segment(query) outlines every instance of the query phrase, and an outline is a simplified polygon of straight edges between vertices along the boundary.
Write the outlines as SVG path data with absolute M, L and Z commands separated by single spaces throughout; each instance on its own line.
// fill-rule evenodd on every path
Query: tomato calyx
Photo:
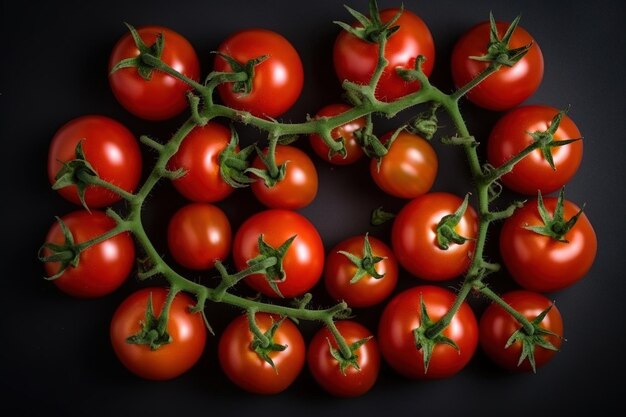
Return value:
M 562 188 L 559 194 L 553 215 L 550 215 L 545 206 L 541 192 L 538 192 L 537 205 L 538 211 L 544 224 L 535 226 L 525 225 L 525 229 L 541 235 L 547 236 L 560 242 L 569 243 L 565 236 L 574 226 L 583 212 L 584 206 L 573 216 L 567 220 L 564 217 L 563 200 L 564 202 L 564 188 Z
M 521 16 L 517 16 L 511 23 L 507 29 L 504 35 L 500 38 L 495 20 L 492 12 L 490 12 L 490 39 L 487 48 L 487 54 L 480 56 L 470 56 L 470 59 L 478 61 L 488 62 L 493 65 L 511 67 L 521 60 L 532 47 L 532 42 L 526 45 L 510 50 L 509 43 L 513 34 L 519 23 Z
M 286 317 L 282 317 L 277 321 L 273 321 L 271 326 L 264 334 L 258 327 L 255 320 L 255 310 L 248 310 L 248 320 L 251 333 L 254 335 L 250 347 L 257 355 L 267 363 L 278 373 L 278 369 L 276 367 L 274 362 L 270 356 L 271 352 L 279 352 L 284 351 L 287 347 L 286 345 L 282 345 L 274 342 L 274 335 Z
M 287 171 L 287 165 L 289 161 L 284 162 L 283 164 L 277 165 L 275 156 L 276 146 L 279 142 L 279 138 L 273 136 L 270 140 L 270 146 L 265 154 L 261 149 L 255 146 L 258 157 L 266 168 L 267 169 L 261 169 L 253 167 L 247 168 L 245 171 L 253 174 L 262 179 L 265 185 L 269 188 L 274 186 L 285 178 Z
M 144 319 L 141 323 L 141 327 L 139 332 L 126 338 L 127 343 L 132 344 L 145 345 L 149 346 L 151 350 L 157 350 L 163 345 L 171 343 L 172 339 L 167 330 L 167 324 L 169 317 L 169 308 L 177 292 L 172 286 L 159 317 L 155 317 L 153 306 L 152 297 L 152 293 L 149 294 Z
M 267 281 L 270 286 L 275 293 L 282 298 L 284 298 L 277 285 L 277 284 L 285 281 L 287 277 L 283 267 L 283 260 L 287 252 L 297 235 L 293 235 L 277 248 L 274 248 L 263 240 L 263 235 L 261 234 L 258 238 L 258 243 L 259 255 L 247 262 L 249 266 L 252 266 L 262 262 L 269 258 L 276 258 L 276 263 L 266 268 L 264 274 Z
M 242 74 L 242 80 L 239 80 L 232 83 L 232 92 L 244 96 L 252 93 L 255 67 L 267 59 L 270 56 L 264 55 L 251 59 L 244 63 L 238 61 L 232 57 L 218 51 L 214 51 L 215 54 L 226 61 L 230 66 L 233 73 L 238 74 Z
M 370 218 L 370 223 L 374 226 L 378 226 L 383 224 L 395 218 L 397 214 L 383 210 L 382 205 L 372 211 Z
M 352 367 L 358 371 L 362 370 L 361 369 L 358 363 L 358 356 L 356 352 L 359 348 L 373 338 L 371 336 L 357 340 L 348 346 L 349 351 L 351 352 L 351 356 L 348 358 L 346 358 L 340 349 L 334 348 L 330 340 L 327 337 L 327 341 L 329 348 L 330 354 L 338 363 L 340 371 L 345 377 L 346 371 L 349 367 Z
M 97 173 L 91 164 L 87 161 L 82 147 L 83 139 L 78 142 L 75 149 L 75 159 L 63 163 L 62 167 L 55 176 L 55 182 L 52 186 L 52 189 L 57 190 L 73 185 L 76 186 L 79 199 L 84 208 L 89 211 L 85 198 L 85 194 L 87 187 L 91 185 L 90 178 L 99 178 Z
M 382 162 L 382 158 L 388 153 L 395 140 L 402 131 L 406 129 L 406 125 L 403 125 L 396 129 L 392 135 L 383 143 L 377 136 L 373 134 L 373 125 L 371 121 L 371 115 L 368 115 L 365 128 L 355 131 L 354 134 L 362 148 L 366 156 L 377 160 L 377 170 L 380 170 L 380 166 Z
M 47 280 L 52 281 L 62 276 L 68 267 L 76 268 L 79 263 L 80 255 L 81 251 L 75 243 L 73 236 L 71 232 L 65 223 L 60 217 L 55 217 L 62 231 L 64 238 L 63 244 L 56 244 L 49 242 L 44 243 L 40 249 L 38 255 L 39 260 L 44 263 L 51 262 L 60 262 L 61 265 L 58 272 L 51 276 L 44 278 Z M 51 254 L 47 256 L 43 255 L 45 249 L 51 250 Z
M 158 33 L 156 37 L 155 43 L 149 46 L 145 44 L 135 28 L 131 25 L 125 22 L 125 24 L 129 30 L 139 52 L 139 56 L 124 59 L 117 63 L 111 70 L 111 74 L 123 68 L 137 68 L 137 72 L 144 80 L 149 81 L 151 78 L 154 67 L 144 59 L 146 56 L 150 56 L 154 58 L 159 62 L 164 48 L 164 38 L 163 33 Z
M 417 117 L 409 124 L 409 128 L 412 132 L 421 136 L 430 141 L 437 131 L 439 126 L 436 114 L 437 111 L 441 105 L 440 103 L 432 103 L 429 109 L 426 111 L 419 113 Z
M 447 250 L 452 243 L 460 245 L 471 239 L 460 235 L 455 231 L 455 227 L 458 225 L 466 211 L 468 206 L 469 194 L 466 195 L 462 203 L 456 211 L 452 214 L 447 215 L 442 218 L 436 227 L 437 243 L 440 249 Z
M 381 279 L 386 275 L 376 272 L 375 265 L 385 259 L 386 257 L 375 256 L 372 251 L 371 245 L 370 245 L 367 233 L 364 238 L 364 241 L 362 253 L 362 257 L 359 257 L 352 253 L 342 250 L 337 252 L 348 258 L 357 268 L 349 283 L 353 284 L 357 282 L 365 276 L 368 275 L 376 279 Z
M 549 164 L 552 169 L 556 171 L 556 168 L 553 159 L 552 152 L 552 148 L 564 146 L 580 140 L 583 138 L 577 138 L 554 141 L 554 135 L 558 128 L 563 117 L 567 112 L 567 110 L 560 110 L 553 118 L 548 129 L 544 131 L 530 132 L 528 133 L 533 139 L 542 153 L 545 159 Z
M 344 5 L 348 12 L 360 23 L 361 27 L 355 27 L 340 21 L 334 21 L 334 23 L 361 40 L 371 43 L 377 43 L 383 37 L 387 39 L 397 31 L 401 27 L 393 25 L 398 21 L 403 11 L 403 5 L 400 6 L 400 9 L 396 15 L 386 23 L 382 23 L 378 6 L 376 0 L 369 0 L 369 8 L 370 16 L 369 18 L 361 13 L 349 7 Z
M 254 150 L 254 146 L 250 145 L 239 151 L 236 150 L 239 142 L 237 132 L 231 128 L 231 139 L 227 147 L 219 155 L 218 160 L 220 167 L 220 174 L 222 179 L 233 188 L 244 188 L 255 181 L 244 174 L 249 166 L 248 159 Z

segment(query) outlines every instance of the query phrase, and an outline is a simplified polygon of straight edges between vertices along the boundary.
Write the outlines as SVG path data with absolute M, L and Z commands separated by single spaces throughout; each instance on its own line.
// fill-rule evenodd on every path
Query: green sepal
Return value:
M 470 56 L 470 59 L 511 67 L 521 60 L 532 47 L 532 42 L 524 46 L 512 49 L 509 46 L 510 40 L 516 28 L 518 27 L 521 16 L 517 16 L 509 26 L 502 38 L 499 37 L 496 23 L 492 12 L 490 12 L 490 39 L 487 48 L 487 54 L 480 56 Z
M 373 210 L 370 217 L 370 223 L 374 226 L 378 226 L 383 224 L 395 218 L 396 214 L 389 212 L 383 210 L 382 206 Z
M 79 174 L 85 174 L 92 177 L 98 178 L 98 174 L 90 163 L 86 160 L 82 146 L 84 139 L 81 139 L 77 144 L 75 150 L 75 159 L 63 163 L 62 167 L 55 176 L 55 181 L 51 189 L 58 190 L 68 186 L 75 185 L 77 189 L 77 194 L 82 205 L 88 212 L 90 210 L 85 201 L 85 194 L 87 187 L 91 185 L 90 183 L 84 181 Z
M 273 352 L 279 351 L 283 351 L 288 347 L 274 342 L 274 335 L 286 317 L 281 317 L 280 321 L 273 322 L 272 326 L 263 335 L 269 340 L 269 344 L 267 346 L 263 346 L 263 342 L 252 332 L 254 336 L 251 345 L 252 350 L 262 359 L 267 363 L 278 373 L 278 369 L 276 368 L 275 364 L 269 355 Z
M 402 131 L 406 129 L 407 125 L 402 125 L 396 129 L 389 139 L 383 144 L 378 137 L 371 133 L 372 128 L 358 130 L 353 133 L 361 146 L 366 156 L 370 158 L 375 158 L 377 161 L 377 170 L 380 170 L 380 166 L 384 157 L 388 152 L 395 140 Z
M 453 243 L 460 245 L 473 238 L 462 237 L 453 229 L 458 225 L 466 211 L 468 206 L 469 194 L 466 195 L 462 203 L 454 213 L 442 217 L 436 228 L 438 247 L 446 251 L 448 249 L 450 244 Z
M 256 152 L 259 158 L 267 168 L 263 169 L 251 167 L 246 169 L 245 172 L 247 173 L 251 173 L 262 179 L 265 185 L 269 188 L 274 186 L 285 178 L 286 175 L 287 165 L 290 161 L 286 161 L 282 164 L 277 166 L 277 171 L 276 175 L 272 175 L 268 167 L 272 163 L 268 155 L 264 155 L 262 150 L 255 145 Z
M 423 136 L 426 140 L 431 140 L 434 135 L 437 131 L 439 127 L 438 124 L 438 120 L 436 113 L 441 104 L 438 103 L 433 103 L 429 110 L 420 113 L 410 124 L 408 129 L 417 134 Z
M 499 180 L 493 180 L 488 185 L 488 202 L 491 203 L 495 201 L 501 194 L 503 190 L 503 187 Z M 495 167 L 488 163 L 483 164 L 483 172 L 485 177 L 489 176 L 495 169 Z
M 55 217 L 62 231 L 64 238 L 63 244 L 56 244 L 49 242 L 44 243 L 40 248 L 38 254 L 38 259 L 42 262 L 60 262 L 61 266 L 58 272 L 51 276 L 43 278 L 51 281 L 56 279 L 63 275 L 63 274 L 68 267 L 76 268 L 78 266 L 81 252 L 75 243 L 72 233 L 60 217 Z M 47 256 L 42 255 L 45 249 L 51 250 L 52 254 Z
M 553 158 L 552 151 L 553 148 L 558 147 L 565 146 L 582 139 L 583 138 L 577 138 L 555 141 L 554 136 L 559 126 L 563 116 L 567 113 L 567 110 L 560 110 L 553 118 L 549 126 L 545 131 L 529 132 L 528 133 L 538 145 L 538 149 L 540 149 L 543 156 L 553 170 L 556 170 Z
M 145 345 L 149 346 L 151 350 L 156 350 L 163 345 L 171 343 L 172 339 L 166 328 L 167 326 L 163 325 L 162 321 L 167 320 L 167 315 L 162 314 L 157 318 L 154 314 L 152 298 L 152 293 L 149 293 L 144 320 L 141 323 L 141 329 L 137 334 L 130 336 L 126 339 L 127 343 L 132 344 Z
M 360 339 L 353 343 L 348 346 L 351 353 L 351 357 L 346 359 L 339 349 L 334 348 L 330 340 L 331 339 L 326 338 L 328 343 L 331 356 L 338 362 L 339 368 L 342 375 L 346 376 L 346 370 L 350 367 L 352 367 L 358 371 L 360 371 L 360 367 L 358 363 L 358 356 L 356 352 L 359 348 L 370 340 L 373 337 L 371 336 L 364 338 Z
M 239 151 L 236 150 L 239 143 L 238 135 L 235 129 L 231 126 L 231 139 L 228 145 L 220 154 L 218 158 L 218 162 L 220 166 L 220 174 L 222 179 L 233 188 L 243 188 L 256 181 L 245 174 L 249 166 L 248 159 L 254 151 L 254 145 L 250 145 Z
M 255 71 L 255 67 L 267 59 L 270 56 L 265 55 L 251 59 L 244 63 L 238 61 L 232 57 L 223 53 L 215 51 L 214 53 L 226 61 L 230 66 L 233 73 L 242 73 L 246 75 L 245 80 L 233 82 L 232 92 L 244 96 L 250 94 L 252 90 Z
M 394 26 L 397 21 L 403 12 L 403 5 L 401 5 L 398 13 L 391 19 L 385 23 L 381 21 L 379 9 L 376 0 L 369 0 L 369 10 L 370 18 L 348 6 L 344 6 L 349 13 L 360 23 L 361 27 L 355 27 L 340 21 L 333 21 L 343 29 L 360 39 L 367 42 L 374 43 L 378 42 L 381 37 L 390 38 L 399 28 L 399 26 Z
M 368 235 L 365 234 L 363 248 L 361 258 L 347 251 L 338 251 L 338 253 L 343 255 L 349 259 L 357 268 L 354 275 L 350 280 L 350 284 L 353 284 L 357 282 L 365 276 L 368 275 L 376 279 L 382 279 L 385 274 L 381 274 L 376 271 L 375 265 L 385 259 L 386 257 L 375 256 L 372 251 L 371 244 L 370 246 Z
M 283 266 L 283 260 L 287 252 L 297 235 L 293 235 L 277 248 L 274 248 L 268 244 L 263 239 L 262 233 L 258 238 L 258 243 L 259 255 L 256 257 L 248 261 L 247 264 L 251 266 L 261 261 L 270 257 L 274 257 L 277 261 L 276 264 L 270 267 L 266 268 L 264 274 L 267 281 L 270 286 L 275 293 L 282 298 L 284 297 L 278 288 L 277 284 L 283 282 L 287 279 Z
M 583 212 L 584 206 L 573 216 L 567 220 L 564 217 L 563 205 L 564 197 L 564 189 L 563 187 L 559 193 L 553 216 L 551 215 L 545 207 L 542 195 L 540 191 L 538 191 L 537 205 L 540 216 L 544 224 L 537 226 L 524 226 L 525 229 L 541 235 L 547 236 L 560 242 L 569 243 L 569 241 L 564 237 L 574 226 Z
M 131 25 L 125 22 L 125 24 L 129 30 L 137 48 L 139 49 L 139 54 L 137 57 L 127 58 L 120 61 L 113 67 L 110 73 L 114 73 L 120 69 L 125 68 L 137 68 L 137 72 L 144 80 L 149 81 L 151 78 L 154 67 L 147 63 L 141 56 L 150 55 L 160 60 L 164 47 L 164 36 L 162 32 L 158 33 L 154 44 L 148 46 L 141 38 L 135 28 Z

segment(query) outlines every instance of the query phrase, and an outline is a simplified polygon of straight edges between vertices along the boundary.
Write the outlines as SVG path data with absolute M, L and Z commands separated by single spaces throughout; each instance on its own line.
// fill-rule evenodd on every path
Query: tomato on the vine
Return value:
M 331 131 L 331 136 L 335 141 L 344 140 L 345 156 L 337 152 L 329 158 L 329 148 L 319 134 L 310 134 L 310 143 L 315 153 L 325 160 L 335 165 L 344 165 L 353 164 L 362 157 L 364 153 L 357 139 L 354 134 L 355 131 L 364 127 L 366 120 L 362 117 L 337 127 Z M 341 104 L 331 104 L 324 107 L 317 112 L 315 118 L 330 117 L 345 113 L 352 108 L 348 105 L 340 103 Z

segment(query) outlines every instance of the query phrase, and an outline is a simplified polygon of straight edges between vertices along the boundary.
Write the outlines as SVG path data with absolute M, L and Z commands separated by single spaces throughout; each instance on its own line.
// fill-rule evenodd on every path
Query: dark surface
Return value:
M 281 32 L 300 51 L 305 67 L 305 89 L 296 106 L 282 119 L 297 121 L 338 98 L 341 91 L 330 62 L 332 43 L 339 29 L 331 21 L 350 19 L 340 3 L 326 0 L 297 4 L 287 1 L 248 2 L 233 0 L 218 3 L 205 1 L 101 2 L 40 3 L 2 1 L 3 49 L 0 105 L 4 200 L 2 206 L 4 241 L 0 388 L 10 415 L 181 415 L 191 413 L 245 415 L 261 409 L 281 415 L 372 415 L 416 415 L 437 410 L 442 415 L 561 415 L 589 406 L 603 408 L 618 404 L 617 393 L 624 367 L 624 259 L 618 232 L 623 233 L 625 156 L 624 133 L 624 37 L 619 31 L 626 16 L 618 2 L 470 1 L 406 2 L 405 6 L 420 15 L 429 25 L 438 47 L 433 83 L 451 90 L 448 59 L 452 44 L 467 28 L 487 18 L 490 9 L 500 19 L 509 20 L 521 12 L 523 25 L 540 43 L 546 62 L 545 80 L 529 102 L 562 107 L 572 105 L 570 113 L 585 137 L 584 162 L 566 191 L 569 200 L 587 204 L 586 212 L 598 234 L 599 252 L 594 266 L 584 281 L 553 295 L 564 318 L 567 342 L 554 360 L 536 375 L 503 373 L 479 352 L 467 368 L 451 379 L 432 382 L 408 381 L 384 367 L 376 387 L 362 399 L 338 400 L 320 391 L 306 372 L 284 394 L 268 397 L 250 395 L 234 387 L 221 372 L 216 357 L 217 338 L 210 338 L 203 358 L 194 369 L 176 380 L 158 383 L 140 380 L 125 370 L 115 357 L 108 340 L 108 322 L 117 305 L 140 285 L 133 278 L 111 296 L 90 301 L 68 298 L 42 279 L 43 270 L 35 255 L 54 217 L 76 209 L 49 189 L 45 168 L 48 144 L 56 129 L 74 117 L 94 112 L 116 118 L 136 133 L 167 138 L 185 117 L 157 124 L 136 119 L 117 104 L 107 84 L 106 63 L 112 46 L 125 30 L 122 22 L 166 25 L 189 38 L 200 56 L 204 75 L 210 70 L 210 52 L 231 32 L 256 25 Z M 369 210 L 380 205 L 397 210 L 404 202 L 387 197 L 374 188 L 364 162 L 352 168 L 332 168 L 317 159 L 321 189 L 315 203 L 301 211 L 318 226 L 327 250 L 343 238 L 366 231 L 388 240 L 389 226 L 374 228 L 368 225 Z M 441 168 L 434 189 L 464 194 L 470 187 L 461 151 L 436 144 Z M 160 249 L 166 250 L 162 239 L 168 217 L 185 202 L 165 183 L 156 190 L 146 212 L 147 223 Z M 247 189 L 222 202 L 235 228 L 247 215 L 260 209 Z M 470 130 L 482 141 L 499 115 L 464 105 Z M 218 334 L 235 312 L 229 307 L 212 305 L 206 310 Z M 374 330 L 381 307 L 357 312 L 359 320 Z M 491 278 L 497 288 L 513 288 L 504 272 Z M 244 142 L 261 138 L 255 130 L 241 130 Z M 399 289 L 419 283 L 403 272 Z M 403 117 L 377 126 L 380 133 L 398 125 Z M 366 1 L 354 1 L 350 5 L 365 12 Z M 308 339 L 316 325 L 302 327 Z M 381 7 L 397 6 L 395 1 L 381 1 Z M 330 303 L 319 290 L 318 303 Z M 145 164 L 149 166 L 154 157 L 146 152 Z M 310 152 L 305 139 L 297 144 Z M 490 243 L 498 242 L 495 228 Z M 481 303 L 471 300 L 480 312 Z

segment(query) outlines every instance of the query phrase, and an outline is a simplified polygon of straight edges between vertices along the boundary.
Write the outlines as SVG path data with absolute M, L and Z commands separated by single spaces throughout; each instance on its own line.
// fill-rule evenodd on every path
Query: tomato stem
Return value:
M 500 306 L 519 322 L 522 327 L 527 335 L 531 335 L 534 333 L 535 329 L 531 322 L 523 315 L 516 310 L 507 303 L 499 296 L 488 287 L 484 285 L 476 287 L 479 292 L 496 303 Z

